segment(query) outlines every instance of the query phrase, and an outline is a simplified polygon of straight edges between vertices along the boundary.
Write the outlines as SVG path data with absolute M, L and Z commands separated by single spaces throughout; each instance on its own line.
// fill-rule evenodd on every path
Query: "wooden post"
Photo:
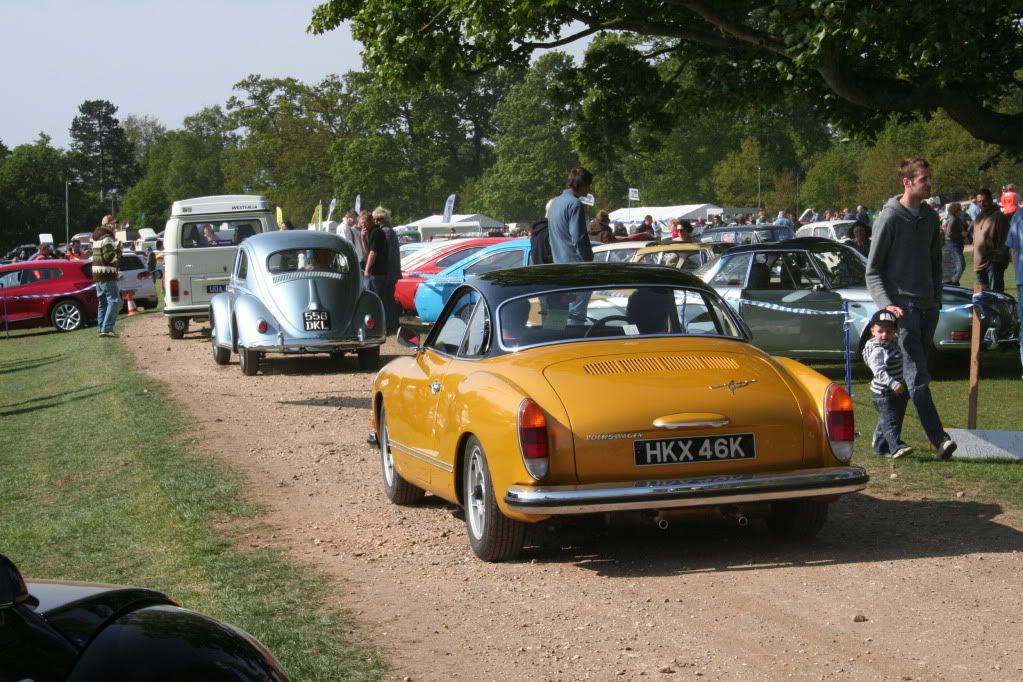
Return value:
M 979 357 L 981 338 L 981 321 L 978 295 L 983 289 L 978 281 L 974 286 L 974 305 L 972 309 L 972 325 L 970 359 L 970 376 L 968 410 L 967 428 L 972 430 L 976 428 L 978 397 Z

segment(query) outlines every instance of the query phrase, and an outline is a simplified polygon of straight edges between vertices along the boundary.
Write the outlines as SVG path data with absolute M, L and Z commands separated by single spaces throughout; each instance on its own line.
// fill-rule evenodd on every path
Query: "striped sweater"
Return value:
M 117 280 L 119 275 L 118 252 L 118 243 L 112 229 L 105 227 L 101 227 L 96 229 L 92 236 L 92 277 L 94 281 L 112 281 Z
M 894 392 L 894 387 L 898 384 L 905 384 L 903 376 L 903 357 L 898 343 L 894 342 L 884 345 L 872 338 L 866 342 L 863 351 L 863 357 L 865 362 L 874 374 L 870 386 L 872 393 L 880 395 L 888 391 Z

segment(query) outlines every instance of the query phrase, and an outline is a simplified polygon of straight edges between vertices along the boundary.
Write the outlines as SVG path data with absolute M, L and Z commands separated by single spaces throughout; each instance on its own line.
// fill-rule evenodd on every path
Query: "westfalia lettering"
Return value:
M 637 444 L 637 464 L 664 464 L 735 459 L 745 459 L 755 457 L 751 449 L 748 453 L 743 444 L 744 435 L 699 439 L 689 439 L 654 441 L 648 441 Z

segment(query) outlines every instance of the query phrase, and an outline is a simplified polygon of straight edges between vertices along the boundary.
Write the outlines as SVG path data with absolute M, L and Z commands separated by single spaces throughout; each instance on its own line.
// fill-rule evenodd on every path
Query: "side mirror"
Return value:
M 8 609 L 27 600 L 29 596 L 26 584 L 17 567 L 5 556 L 0 553 L 0 610 Z
M 421 343 L 419 332 L 409 327 L 401 326 L 397 332 L 396 339 L 399 344 L 405 347 L 412 348 L 418 351 L 421 349 L 420 343 Z

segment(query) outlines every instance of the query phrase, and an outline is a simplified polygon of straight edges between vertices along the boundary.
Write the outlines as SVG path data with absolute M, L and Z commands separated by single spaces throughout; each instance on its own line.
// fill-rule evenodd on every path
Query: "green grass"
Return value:
M 5 437 L 0 460 L 0 551 L 11 557 L 28 577 L 138 584 L 163 590 L 184 606 L 240 626 L 264 642 L 298 680 L 378 680 L 385 668 L 377 652 L 356 639 L 349 614 L 321 606 L 329 588 L 325 577 L 291 562 L 275 549 L 250 549 L 246 537 L 255 532 L 267 537 L 272 531 L 262 526 L 256 509 L 243 498 L 239 474 L 212 459 L 195 454 L 198 435 L 179 406 L 133 371 L 131 357 L 115 340 L 97 338 L 95 327 L 69 334 L 30 329 L 0 340 L 0 373 L 3 389 L 0 408 Z

